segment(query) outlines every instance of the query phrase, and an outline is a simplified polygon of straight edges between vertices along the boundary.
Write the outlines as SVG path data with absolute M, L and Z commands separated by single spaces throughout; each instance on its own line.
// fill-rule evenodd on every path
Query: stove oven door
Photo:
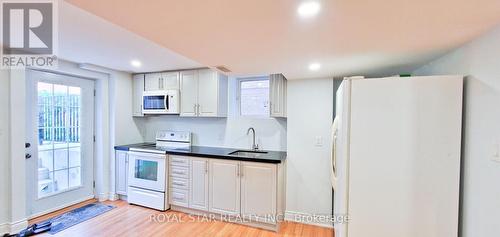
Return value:
M 166 171 L 167 173 L 166 164 L 166 154 L 159 154 L 143 152 L 137 152 L 129 151 L 129 177 L 128 182 L 130 187 L 140 188 L 155 191 L 161 192 L 165 192 L 166 187 Z

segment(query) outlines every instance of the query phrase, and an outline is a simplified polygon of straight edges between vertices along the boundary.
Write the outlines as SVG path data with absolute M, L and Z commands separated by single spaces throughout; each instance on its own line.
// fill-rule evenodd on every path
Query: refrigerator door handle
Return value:
M 336 190 L 337 182 L 337 156 L 337 150 L 337 142 L 338 124 L 338 120 L 337 116 L 334 120 L 332 127 L 332 140 L 331 159 L 331 180 L 333 189 Z

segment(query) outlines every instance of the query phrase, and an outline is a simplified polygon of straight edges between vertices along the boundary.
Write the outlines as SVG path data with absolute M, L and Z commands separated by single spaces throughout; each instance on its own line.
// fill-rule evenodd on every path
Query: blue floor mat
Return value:
M 90 219 L 109 211 L 116 207 L 104 204 L 95 202 L 97 203 L 92 203 L 79 208 L 75 209 L 63 214 L 56 217 L 49 219 L 52 224 L 51 228 L 49 232 L 51 234 L 55 234 L 70 227 Z

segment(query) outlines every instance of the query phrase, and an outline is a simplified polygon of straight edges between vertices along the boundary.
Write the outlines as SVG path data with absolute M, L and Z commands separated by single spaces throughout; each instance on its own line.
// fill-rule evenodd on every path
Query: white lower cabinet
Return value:
M 240 214 L 240 178 L 239 174 L 240 170 L 240 162 L 238 161 L 211 159 L 209 162 L 210 175 L 209 190 L 209 211 L 214 213 L 230 215 L 236 215 Z
M 240 175 L 241 179 L 241 213 L 243 217 L 256 219 L 262 222 L 270 222 L 274 224 L 277 211 L 277 167 L 275 164 L 271 164 L 251 162 L 241 162 L 241 171 Z
M 169 163 L 169 173 L 170 177 L 169 182 L 169 198 L 170 204 L 179 206 L 184 207 L 189 207 L 189 188 L 190 190 L 189 180 L 190 174 L 189 176 L 190 164 L 189 166 L 190 157 L 176 156 L 170 156 Z
M 284 177 L 283 164 L 274 164 L 254 162 L 248 162 L 198 157 L 180 156 L 170 156 L 170 203 L 176 211 L 177 207 L 185 207 L 189 209 L 177 209 L 181 211 L 187 211 L 193 208 L 193 214 L 200 211 L 224 215 L 239 215 L 243 218 L 247 218 L 258 223 L 263 223 L 260 227 L 272 230 L 277 230 L 278 224 L 276 217 L 284 213 Z
M 190 183 L 190 198 L 189 207 L 193 209 L 208 211 L 209 190 L 208 159 L 200 158 L 191 158 Z
M 120 195 L 127 195 L 128 181 L 127 183 L 128 175 L 128 152 L 126 151 L 116 150 L 115 153 L 115 165 L 116 163 L 115 170 L 115 185 L 116 193 Z

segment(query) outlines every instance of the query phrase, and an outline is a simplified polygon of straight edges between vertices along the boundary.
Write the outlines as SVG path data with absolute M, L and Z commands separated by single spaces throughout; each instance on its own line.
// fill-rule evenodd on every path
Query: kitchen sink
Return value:
M 266 154 L 269 153 L 264 151 L 248 150 L 237 150 L 228 154 L 231 155 L 237 156 L 244 157 L 256 158 L 261 157 Z

